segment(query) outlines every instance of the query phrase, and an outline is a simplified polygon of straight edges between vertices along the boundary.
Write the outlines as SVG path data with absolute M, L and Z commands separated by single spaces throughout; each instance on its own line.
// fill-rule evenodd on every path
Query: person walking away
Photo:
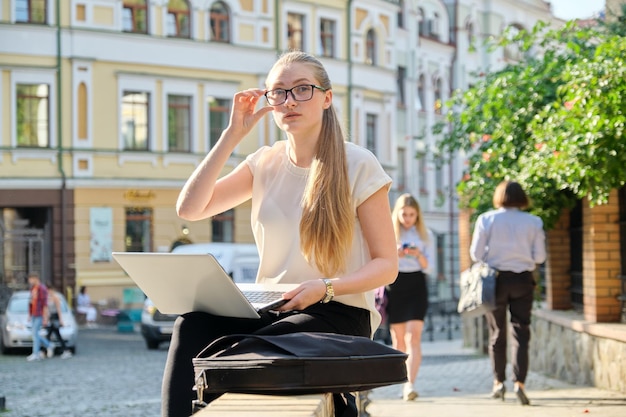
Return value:
M 422 360 L 421 342 L 424 325 L 424 320 L 428 306 L 427 272 L 431 264 L 433 256 L 431 246 L 431 239 L 423 219 L 422 211 L 416 199 L 411 194 L 404 194 L 396 199 L 392 215 L 392 219 L 396 237 L 399 271 L 396 281 L 386 287 L 388 299 L 387 310 L 393 347 L 408 354 L 407 365 L 408 380 L 403 387 L 403 400 L 408 401 L 415 400 L 418 396 L 415 384 Z
M 51 343 L 40 334 L 41 329 L 47 325 L 48 317 L 48 289 L 40 280 L 39 274 L 35 272 L 31 272 L 28 277 L 30 288 L 29 319 L 31 323 L 31 327 L 33 343 L 32 353 L 27 357 L 27 361 L 37 361 L 43 359 L 45 356 L 41 349 L 42 346 L 48 350 Z
M 480 215 L 476 220 L 470 247 L 470 255 L 474 263 L 482 259 L 499 272 L 496 281 L 496 310 L 486 314 L 489 331 L 489 353 L 494 376 L 492 398 L 504 400 L 506 389 L 505 382 L 505 370 L 507 362 L 507 307 L 510 312 L 510 319 L 512 327 L 512 337 L 511 356 L 515 394 L 522 405 L 529 405 L 530 401 L 525 392 L 525 381 L 528 371 L 531 312 L 534 296 L 535 283 L 533 272 L 538 264 L 543 263 L 546 259 L 545 236 L 542 219 L 522 210 L 529 207 L 530 203 L 528 197 L 519 183 L 512 181 L 503 181 L 496 188 L 493 198 L 494 209 Z
M 52 301 L 49 305 L 49 317 L 47 331 L 47 338 L 50 344 L 47 350 L 47 354 L 48 358 L 52 358 L 55 354 L 56 342 L 61 346 L 62 350 L 61 359 L 66 359 L 72 357 L 72 352 L 67 347 L 61 335 L 60 330 L 64 325 L 61 302 L 59 297 L 55 289 L 51 288 L 49 292 L 49 297 Z M 51 341 L 52 334 L 57 339 L 55 344 Z
M 76 304 L 76 311 L 85 315 L 86 322 L 88 327 L 95 327 L 95 323 L 97 318 L 97 312 L 96 308 L 92 305 L 89 294 L 87 294 L 86 286 L 82 285 L 80 288 L 79 293 L 77 297 Z
M 273 335 L 306 331 L 336 333 L 371 338 L 381 319 L 374 305 L 374 289 L 393 282 L 397 274 L 397 261 L 388 195 L 391 180 L 371 151 L 345 140 L 333 103 L 333 89 L 326 70 L 317 58 L 299 51 L 282 54 L 266 76 L 265 89 L 252 88 L 235 93 L 228 125 L 208 154 L 191 175 L 180 192 L 176 208 L 179 216 L 189 222 L 208 218 L 251 200 L 251 226 L 261 260 L 256 281 L 299 284 L 295 289 L 284 294 L 288 302 L 274 312 L 263 313 L 260 319 L 236 319 L 197 312 L 182 314 L 175 323 L 163 377 L 162 412 L 163 417 L 189 417 L 193 398 L 194 373 L 192 359 L 210 342 L 221 336 L 236 333 Z M 273 120 L 286 137 L 268 146 L 262 146 L 224 176 L 220 177 L 242 140 L 264 116 L 271 112 Z M 335 415 L 345 417 L 358 415 L 353 396 L 346 394 L 335 394 Z M 262 99 L 268 104 L 256 109 Z

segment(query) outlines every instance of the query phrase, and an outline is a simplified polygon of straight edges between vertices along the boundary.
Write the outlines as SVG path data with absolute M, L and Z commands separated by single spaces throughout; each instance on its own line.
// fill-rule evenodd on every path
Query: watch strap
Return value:
M 321 279 L 324 283 L 326 287 L 326 291 L 325 295 L 321 301 L 320 302 L 325 304 L 326 303 L 330 302 L 334 297 L 334 290 L 331 279 L 326 278 Z

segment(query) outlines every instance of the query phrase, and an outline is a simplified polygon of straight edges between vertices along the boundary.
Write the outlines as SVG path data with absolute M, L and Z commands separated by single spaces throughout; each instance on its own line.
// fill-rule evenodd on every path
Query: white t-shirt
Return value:
M 431 243 L 433 239 L 432 235 L 429 233 L 430 242 L 424 242 L 414 226 L 413 228 L 405 229 L 401 227 L 400 239 L 399 241 L 401 246 L 405 244 L 416 247 L 423 254 L 427 261 L 428 267 L 424 270 L 416 257 L 410 256 L 399 257 L 399 272 L 407 273 L 419 271 L 422 271 L 428 275 L 432 270 L 433 259 L 432 252 Z
M 260 256 L 260 264 L 257 278 L 257 282 L 286 283 L 298 283 L 308 280 L 326 277 L 318 270 L 306 261 L 300 250 L 299 226 L 301 217 L 301 200 L 309 169 L 296 166 L 290 160 L 288 150 L 288 140 L 277 141 L 272 147 L 265 146 L 248 156 L 246 161 L 253 175 L 251 225 Z M 347 153 L 348 173 L 352 194 L 355 219 L 357 207 L 382 187 L 388 188 L 392 180 L 385 172 L 376 157 L 368 150 L 346 141 L 345 148 Z M 358 219 L 355 224 L 352 248 L 347 264 L 348 273 L 360 268 L 371 259 Z M 380 317 L 374 305 L 374 290 L 363 294 L 340 295 L 333 300 L 349 305 L 370 310 L 372 331 L 373 333 L 380 323 Z

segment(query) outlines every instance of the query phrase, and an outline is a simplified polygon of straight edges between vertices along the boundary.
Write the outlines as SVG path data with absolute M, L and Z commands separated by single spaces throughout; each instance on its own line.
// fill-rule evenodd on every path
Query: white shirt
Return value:
M 542 220 L 538 217 L 515 208 L 502 208 L 483 213 L 477 219 L 470 247 L 470 255 L 473 261 L 483 260 L 497 270 L 514 272 L 533 271 L 537 264 L 543 263 L 546 259 L 545 236 Z
M 288 142 L 284 140 L 275 143 L 272 147 L 265 146 L 248 156 L 246 160 L 253 176 L 251 223 L 260 258 L 257 282 L 286 283 L 300 283 L 307 280 L 325 278 L 322 273 L 306 261 L 300 250 L 299 226 L 302 212 L 301 201 L 309 169 L 296 166 L 291 161 L 288 155 Z M 345 148 L 347 153 L 348 173 L 352 195 L 354 214 L 356 220 L 351 252 L 346 267 L 346 273 L 355 271 L 371 260 L 370 254 L 356 212 L 357 207 L 382 187 L 388 188 L 392 180 L 385 172 L 376 157 L 368 150 L 346 141 Z M 372 333 L 380 324 L 380 316 L 375 307 L 374 300 L 374 290 L 364 293 L 337 296 L 334 300 L 349 305 L 370 310 Z
M 428 267 L 422 272 L 429 273 L 432 269 L 432 264 L 433 260 L 432 251 L 432 245 L 429 243 L 432 242 L 432 236 L 429 236 L 430 242 L 424 242 L 421 238 L 415 227 L 412 227 L 408 229 L 401 228 L 399 246 L 406 244 L 416 247 L 425 257 L 428 263 Z M 411 272 L 422 271 L 422 267 L 417 258 L 412 256 L 406 256 L 402 257 L 399 257 L 399 272 L 405 272 L 403 273 Z

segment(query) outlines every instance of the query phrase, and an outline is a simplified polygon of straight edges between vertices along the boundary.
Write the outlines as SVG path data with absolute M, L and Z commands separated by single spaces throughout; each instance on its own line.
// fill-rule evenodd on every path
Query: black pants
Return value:
M 60 323 L 59 318 L 57 313 L 53 313 L 50 317 L 50 321 L 47 330 L 47 339 L 52 342 L 51 337 L 54 334 L 57 341 L 61 346 L 63 351 L 67 350 L 65 342 L 62 337 L 60 333 Z
M 496 283 L 496 302 L 497 308 L 486 316 L 489 327 L 490 340 L 489 353 L 494 374 L 494 379 L 500 382 L 505 382 L 505 370 L 507 362 L 507 324 L 506 319 L 508 306 L 511 315 L 512 333 L 511 360 L 513 369 L 513 381 L 524 383 L 528 372 L 531 312 L 534 295 L 535 282 L 531 271 L 516 273 L 508 271 L 500 271 Z
M 279 314 L 267 313 L 259 319 L 243 319 L 215 316 L 206 313 L 194 312 L 179 316 L 175 323 L 164 372 L 162 390 L 162 417 L 187 417 L 191 415 L 195 394 L 193 390 L 194 374 L 192 359 L 211 342 L 219 337 L 230 334 L 281 334 L 299 332 L 325 332 L 370 337 L 371 333 L 369 311 L 335 302 L 325 304 L 315 304 L 300 312 L 288 312 Z M 344 417 L 355 415 L 346 410 L 341 410 L 341 404 L 345 404 L 347 408 L 351 408 L 350 399 L 344 395 L 334 395 L 336 415 Z M 208 401 L 221 396 L 217 394 Z

